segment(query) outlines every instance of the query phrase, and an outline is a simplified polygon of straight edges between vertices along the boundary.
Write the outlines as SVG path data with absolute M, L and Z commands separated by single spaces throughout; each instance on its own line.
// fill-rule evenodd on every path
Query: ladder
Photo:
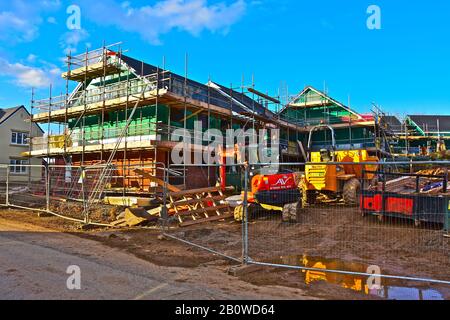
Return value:
M 122 130 L 110 155 L 108 159 L 102 169 L 97 180 L 89 194 L 87 201 L 86 211 L 95 203 L 99 201 L 104 190 L 106 185 L 110 182 L 112 173 L 115 168 L 113 161 L 118 150 L 119 149 L 123 139 L 127 133 L 132 120 L 135 113 L 139 104 L 144 97 L 146 91 L 149 84 L 147 82 L 143 88 L 141 93 L 132 110 L 128 118 L 125 126 Z M 81 179 L 84 179 L 83 175 Z

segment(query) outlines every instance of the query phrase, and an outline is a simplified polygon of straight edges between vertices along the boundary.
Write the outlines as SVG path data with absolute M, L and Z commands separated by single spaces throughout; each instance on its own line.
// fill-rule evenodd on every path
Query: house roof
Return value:
M 236 112 L 249 115 L 255 114 L 256 115 L 260 115 L 269 118 L 275 118 L 275 113 L 266 108 L 260 103 L 244 94 L 235 90 L 228 88 L 217 83 L 210 81 L 207 85 L 214 89 L 226 97 L 226 100 L 229 106 L 231 99 L 233 102 L 233 111 Z
M 381 125 L 382 124 L 385 124 L 393 128 L 397 128 L 402 126 L 402 122 L 395 116 L 382 116 L 380 120 Z
M 411 121 L 424 132 L 427 133 L 450 132 L 450 115 L 408 115 L 407 117 Z
M 19 106 L 15 107 L 3 109 L 0 109 L 0 125 L 6 121 L 8 119 L 16 112 L 20 109 L 22 108 L 26 110 L 24 106 Z
M 321 91 L 314 88 L 314 87 L 310 86 L 306 86 L 299 94 L 292 99 L 292 101 L 294 101 L 304 94 L 309 91 L 312 91 L 319 95 L 335 104 L 351 113 L 355 115 L 360 119 L 363 117 L 360 114 L 348 107 Z M 291 106 L 292 102 L 291 102 L 281 109 L 280 113 Z
M 26 113 L 31 116 L 31 115 L 26 108 L 22 105 L 23 106 L 11 107 L 13 108 L 0 109 L 0 125 L 1 125 L 5 122 L 18 111 L 22 109 L 25 110 Z M 43 132 L 44 132 L 40 126 L 36 124 L 36 125 L 42 133 Z
M 246 95 L 211 81 L 206 84 L 201 83 L 171 72 L 166 72 L 165 77 L 170 77 L 172 82 L 169 90 L 174 93 L 181 95 L 183 95 L 184 82 L 186 81 L 187 85 L 187 92 L 191 95 L 193 99 L 216 105 L 226 109 L 232 109 L 233 112 L 239 114 L 246 114 L 246 115 L 254 113 L 266 117 L 275 117 L 275 114 L 271 112 L 259 103 Z M 124 62 L 133 69 L 136 75 L 146 76 L 158 72 L 158 67 L 152 65 L 135 59 L 122 54 L 121 59 Z M 164 69 L 159 69 L 161 71 Z

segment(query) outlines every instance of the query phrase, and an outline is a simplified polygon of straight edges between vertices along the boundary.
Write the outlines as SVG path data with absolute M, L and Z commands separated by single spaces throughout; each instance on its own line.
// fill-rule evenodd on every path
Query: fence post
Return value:
M 82 194 L 83 207 L 84 219 L 85 224 L 89 224 L 89 210 L 88 206 L 85 191 L 86 193 L 85 184 L 85 177 L 86 179 L 85 167 L 83 166 L 81 166 L 81 174 Z
M 44 166 L 45 173 L 46 187 L 46 209 L 49 213 L 50 209 L 50 174 L 49 165 L 47 164 L 48 165 Z M 31 171 L 31 168 L 30 169 Z
M 248 188 L 249 170 L 249 166 L 246 162 L 243 166 L 244 170 L 244 189 L 243 210 L 243 220 L 242 218 L 243 224 L 243 264 L 248 264 L 249 260 L 248 251 Z
M 444 237 L 450 238 L 450 201 L 449 197 L 445 197 L 443 198 L 447 199 L 444 203 Z M 447 179 L 448 179 L 448 175 L 447 170 L 445 170 Z
M 10 165 L 7 165 L 6 176 L 6 195 L 5 195 L 6 197 L 5 202 L 6 200 L 6 205 L 8 206 L 10 205 L 9 200 L 9 185 L 10 169 Z
M 168 224 L 167 202 L 167 195 L 168 175 L 168 169 L 167 171 L 164 163 L 163 170 L 163 178 L 164 182 L 163 187 L 163 204 L 161 210 L 162 225 L 162 229 L 163 235 L 166 231 L 165 229 Z

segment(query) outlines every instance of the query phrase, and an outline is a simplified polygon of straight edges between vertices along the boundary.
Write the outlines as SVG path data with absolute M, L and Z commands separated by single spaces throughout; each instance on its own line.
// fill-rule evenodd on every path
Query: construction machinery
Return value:
M 378 165 L 374 163 L 379 161 L 378 157 L 370 155 L 367 150 L 359 149 L 337 150 L 334 129 L 327 125 L 318 125 L 310 129 L 306 153 L 300 143 L 300 147 L 306 158 L 305 172 L 301 177 L 299 173 L 287 170 L 278 170 L 274 172 L 255 173 L 251 171 L 250 191 L 248 193 L 248 208 L 250 212 L 258 207 L 266 210 L 282 212 L 283 221 L 296 221 L 298 212 L 306 206 L 315 204 L 318 196 L 322 195 L 329 199 L 343 199 L 346 205 L 355 205 L 359 204 L 361 189 L 361 180 L 367 180 L 373 182 L 375 176 L 372 172 L 377 171 Z M 315 131 L 328 129 L 331 133 L 331 146 L 317 151 L 312 148 L 312 137 Z M 235 220 L 241 221 L 243 216 L 243 204 L 235 207 Z
M 366 162 L 379 162 L 378 157 L 370 155 L 368 151 L 363 149 L 354 150 L 350 149 L 346 150 L 337 149 L 334 129 L 328 125 L 323 124 L 312 127 L 309 133 L 307 152 L 308 150 L 307 161 L 305 168 L 305 173 L 301 180 L 302 206 L 315 204 L 319 195 L 323 195 L 329 199 L 336 199 L 341 198 L 347 205 L 357 205 L 359 202 L 359 197 L 361 189 L 361 179 L 366 179 L 370 181 L 374 178 L 374 174 L 366 174 L 365 176 L 363 172 L 376 171 L 378 165 L 370 164 L 363 164 Z M 312 137 L 314 133 L 320 130 L 329 130 L 331 134 L 331 146 L 323 148 L 317 151 L 312 149 Z
M 299 187 L 299 175 L 293 171 L 274 168 L 263 168 L 258 170 L 251 170 L 250 174 L 251 178 L 249 190 L 247 194 L 248 212 L 251 212 L 259 208 L 270 211 L 281 211 L 283 214 L 283 220 L 288 221 L 296 221 L 296 210 L 293 210 L 293 205 L 299 202 L 301 197 Z M 242 221 L 244 205 L 240 205 L 235 208 L 234 215 L 236 221 Z
M 248 182 L 247 204 L 248 212 L 255 212 L 258 208 L 269 211 L 282 211 L 284 219 L 295 220 L 294 213 L 288 205 L 299 202 L 300 197 L 299 180 L 299 175 L 290 170 L 281 169 L 277 166 L 270 166 L 258 167 L 245 165 L 238 167 L 231 167 L 221 166 L 219 174 L 220 185 L 223 190 L 228 185 L 233 186 L 236 191 L 241 191 L 241 203 L 236 206 L 234 210 L 234 216 L 236 221 L 242 221 L 244 209 L 243 204 L 244 195 L 245 191 L 241 190 L 245 180 L 244 167 L 248 170 Z M 219 148 L 219 157 L 224 165 L 227 157 L 241 163 L 245 163 L 245 158 L 240 147 L 237 143 L 233 148 Z

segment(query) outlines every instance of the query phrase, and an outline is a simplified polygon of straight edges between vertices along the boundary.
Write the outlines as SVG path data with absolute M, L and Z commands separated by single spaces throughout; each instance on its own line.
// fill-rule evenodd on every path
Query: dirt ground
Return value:
M 365 267 L 370 264 L 380 265 L 383 274 L 429 277 L 435 279 L 450 280 L 449 239 L 442 237 L 442 232 L 430 226 L 415 229 L 408 223 L 389 222 L 381 223 L 374 217 L 362 217 L 349 208 L 315 208 L 301 213 L 298 223 L 284 223 L 277 217 L 271 214 L 255 214 L 249 226 L 249 256 L 255 261 L 293 264 L 334 269 L 365 272 Z M 34 212 L 9 209 L 1 209 L 0 218 L 34 224 L 98 241 L 111 247 L 120 249 L 160 266 L 190 268 L 197 268 L 212 265 L 226 273 L 257 286 L 277 286 L 300 289 L 309 298 L 338 299 L 376 299 L 385 298 L 390 295 L 378 296 L 364 294 L 364 288 L 358 288 L 358 279 L 339 276 L 325 276 L 315 273 L 307 273 L 291 269 L 262 267 L 258 266 L 240 266 L 232 261 L 170 238 L 160 238 L 160 229 L 117 229 L 97 228 L 81 231 L 78 224 L 52 216 L 39 217 Z M 176 228 L 170 230 L 169 234 L 237 258 L 242 256 L 242 225 L 232 221 L 223 221 L 180 229 Z M 450 299 L 450 290 L 448 286 L 414 282 L 382 281 L 386 288 L 409 287 L 415 290 L 438 290 L 444 299 Z

